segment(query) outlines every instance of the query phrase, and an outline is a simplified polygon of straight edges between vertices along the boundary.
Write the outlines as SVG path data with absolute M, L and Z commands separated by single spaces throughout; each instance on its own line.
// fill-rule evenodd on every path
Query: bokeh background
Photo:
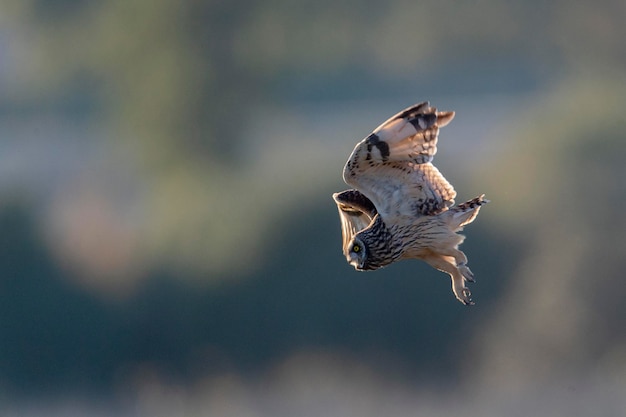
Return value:
M 372 1 L 202 0 L 3 0 L 0 13 L 0 413 L 10 416 L 484 416 L 623 416 L 626 412 L 626 315 L 624 271 L 626 255 L 626 4 L 623 0 L 579 1 L 418 0 Z M 478 282 L 472 287 L 477 306 L 466 308 L 453 298 L 448 277 L 416 261 L 398 263 L 375 273 L 357 273 L 341 255 L 339 219 L 330 193 L 347 188 L 341 180 L 342 165 L 356 142 L 394 112 L 426 98 L 442 110 L 456 110 L 456 120 L 442 131 L 436 163 L 457 189 L 459 202 L 485 192 L 492 202 L 466 231 L 465 249 Z

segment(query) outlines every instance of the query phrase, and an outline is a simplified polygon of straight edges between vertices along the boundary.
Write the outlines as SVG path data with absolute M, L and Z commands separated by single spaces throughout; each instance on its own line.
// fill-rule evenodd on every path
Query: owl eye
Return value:
M 358 253 L 361 249 L 359 245 L 358 244 L 354 244 L 352 248 L 353 252 Z

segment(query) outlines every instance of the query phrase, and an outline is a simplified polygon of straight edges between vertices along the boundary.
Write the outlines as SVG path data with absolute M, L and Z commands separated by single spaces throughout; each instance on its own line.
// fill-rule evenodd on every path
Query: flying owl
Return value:
M 474 282 L 474 275 L 468 267 L 466 255 L 458 249 L 465 237 L 456 233 L 476 218 L 482 205 L 489 203 L 482 195 L 459 205 L 454 206 L 455 190 L 431 162 L 436 152 L 439 128 L 447 125 L 454 118 L 455 112 L 439 112 L 426 101 L 412 106 L 398 113 L 383 123 L 368 136 L 357 144 L 344 167 L 343 178 L 346 183 L 355 188 L 332 195 L 338 207 L 342 227 L 343 251 L 349 264 L 362 271 L 374 270 L 403 259 L 421 259 L 433 267 L 450 275 L 452 282 L 452 289 L 457 299 L 466 305 L 473 305 L 471 293 L 465 282 Z

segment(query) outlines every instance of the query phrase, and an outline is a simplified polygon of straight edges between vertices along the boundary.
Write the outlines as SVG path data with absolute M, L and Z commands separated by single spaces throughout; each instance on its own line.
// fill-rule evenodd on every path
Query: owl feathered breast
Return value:
M 449 273 L 453 279 L 455 295 L 466 304 L 471 303 L 469 292 L 462 282 L 473 280 L 473 275 L 466 266 L 467 258 L 457 248 L 464 238 L 454 233 L 475 219 L 481 206 L 488 201 L 481 196 L 454 207 L 455 190 L 432 163 L 433 157 L 436 153 L 439 129 L 449 123 L 456 113 L 438 111 L 426 101 L 412 106 L 396 114 L 383 123 L 368 136 L 356 145 L 344 167 L 343 180 L 355 189 L 333 194 L 338 207 L 342 226 L 343 250 L 348 261 L 358 269 L 375 269 L 400 259 L 413 258 L 423 259 L 436 268 Z

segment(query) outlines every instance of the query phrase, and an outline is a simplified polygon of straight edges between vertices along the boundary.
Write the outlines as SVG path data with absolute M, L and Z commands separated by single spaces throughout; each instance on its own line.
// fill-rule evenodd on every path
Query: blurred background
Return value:
M 0 414 L 10 416 L 433 416 L 466 415 L 622 416 L 626 411 L 626 314 L 624 273 L 626 186 L 626 4 L 623 0 L 581 1 L 474 1 L 414 0 L 376 1 L 198 0 L 3 0 L 0 13 Z M 472 288 L 477 305 L 467 309 L 454 299 L 447 276 L 417 261 L 398 263 L 375 273 L 358 273 L 346 263 L 341 252 L 339 219 L 330 193 L 348 188 L 341 180 L 342 167 L 354 145 L 390 115 L 422 99 L 458 115 L 441 133 L 436 164 L 457 189 L 459 203 L 484 192 L 492 202 L 466 231 L 464 248 L 478 281 Z

